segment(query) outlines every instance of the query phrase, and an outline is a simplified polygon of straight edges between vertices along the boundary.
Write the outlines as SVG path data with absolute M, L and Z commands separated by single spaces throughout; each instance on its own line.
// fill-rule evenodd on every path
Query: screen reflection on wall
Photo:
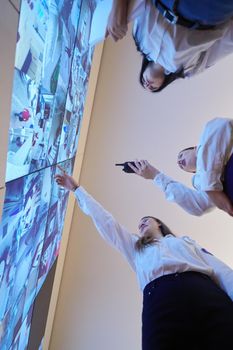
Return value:
M 75 156 L 78 151 L 78 143 L 94 47 L 89 46 L 89 41 L 92 19 L 98 0 L 22 0 L 21 5 L 17 40 L 10 122 L 6 177 L 6 190 L 0 234 L 0 350 L 23 350 L 27 348 L 34 303 L 36 297 L 59 252 L 68 196 L 67 191 L 58 187 L 54 179 L 56 164 L 60 164 L 68 173 L 72 174 Z

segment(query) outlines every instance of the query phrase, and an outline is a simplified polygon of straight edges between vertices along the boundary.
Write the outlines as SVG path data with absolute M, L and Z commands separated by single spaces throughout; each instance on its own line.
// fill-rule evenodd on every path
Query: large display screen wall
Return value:
M 68 197 L 68 193 L 63 189 L 58 187 L 54 179 L 58 163 L 71 175 L 75 156 L 78 151 L 78 142 L 93 51 L 93 47 L 89 46 L 89 39 L 93 14 L 98 1 L 90 0 L 22 0 L 16 42 L 16 51 L 10 122 L 6 177 L 6 189 L 0 233 L 0 350 L 23 350 L 27 348 L 35 299 L 58 255 Z

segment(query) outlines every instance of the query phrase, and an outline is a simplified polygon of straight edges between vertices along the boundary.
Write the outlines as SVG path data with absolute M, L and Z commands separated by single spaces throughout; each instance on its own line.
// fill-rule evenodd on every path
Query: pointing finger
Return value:
M 62 174 L 66 174 L 66 172 L 64 168 L 62 168 L 58 163 L 57 165 L 58 169 L 64 173 Z

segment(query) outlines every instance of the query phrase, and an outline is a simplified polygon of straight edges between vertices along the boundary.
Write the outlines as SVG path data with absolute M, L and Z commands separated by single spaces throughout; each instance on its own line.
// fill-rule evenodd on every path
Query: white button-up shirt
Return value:
M 140 252 L 135 249 L 135 244 L 139 236 L 128 231 L 114 219 L 114 217 L 109 213 L 80 186 L 75 192 L 76 199 L 82 211 L 91 217 L 98 231 L 102 237 L 122 254 L 136 273 L 141 290 L 151 281 L 161 276 L 173 273 L 179 273 L 189 271 L 195 271 L 203 273 L 211 277 L 230 297 L 233 301 L 233 270 L 215 257 L 204 250 L 189 237 L 176 237 L 169 235 L 163 238 Z
M 202 71 L 216 63 L 220 59 L 233 52 L 233 19 L 227 22 L 218 26 L 214 29 L 201 31 L 199 30 L 191 30 L 182 26 L 169 23 L 159 12 L 153 4 L 151 0 L 131 0 L 130 3 L 133 8 L 129 14 L 129 19 L 134 19 L 133 35 L 139 46 L 141 52 L 145 54 L 149 60 L 159 63 L 164 68 L 167 73 L 175 72 L 183 68 L 185 76 L 191 76 Z
M 229 159 L 233 151 L 233 120 L 228 118 L 216 118 L 209 121 L 206 125 L 201 135 L 197 149 L 197 166 L 196 173 L 193 177 L 193 185 L 196 189 L 204 191 L 217 190 L 222 191 L 223 189 L 222 180 L 223 182 L 223 170 Z
M 158 174 L 153 181 L 165 194 L 167 200 L 174 202 L 180 206 L 190 214 L 199 216 L 215 207 L 214 204 L 205 192 L 205 191 L 216 190 L 222 191 L 223 187 L 222 183 L 223 179 L 223 174 L 224 168 L 233 151 L 233 120 L 226 118 L 215 118 L 207 123 L 201 135 L 197 150 L 197 169 L 196 173 L 193 177 L 193 185 L 196 189 L 192 189 L 176 181 L 162 173 Z
M 191 215 L 200 216 L 205 213 L 215 208 L 215 206 L 206 193 L 203 191 L 192 189 L 166 175 L 162 173 L 160 173 L 154 178 L 153 183 L 161 189 L 164 193 L 167 200 L 175 203 L 179 205 L 183 209 Z

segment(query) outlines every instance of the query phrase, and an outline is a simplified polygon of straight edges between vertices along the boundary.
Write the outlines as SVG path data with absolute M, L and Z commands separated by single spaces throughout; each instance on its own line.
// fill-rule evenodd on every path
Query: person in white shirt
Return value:
M 230 349 L 232 345 L 233 313 L 233 270 L 228 266 L 202 248 L 189 237 L 176 237 L 165 224 L 156 218 L 147 215 L 141 219 L 138 226 L 139 234 L 132 234 L 116 221 L 113 216 L 109 213 L 78 184 L 75 179 L 68 175 L 61 169 L 63 173 L 55 175 L 56 183 L 68 190 L 73 191 L 81 210 L 92 219 L 95 226 L 102 237 L 106 241 L 123 255 L 137 276 L 140 288 L 143 292 L 142 331 L 142 350 L 149 350 L 193 349 L 205 350 Z
M 107 28 L 107 32 L 115 41 L 123 38 L 127 31 L 127 23 L 132 20 L 134 21 L 133 30 L 133 36 L 138 50 L 142 55 L 142 65 L 139 80 L 143 87 L 149 91 L 154 92 L 159 92 L 176 79 L 190 77 L 205 70 L 213 65 L 222 58 L 233 52 L 233 18 L 225 23 L 217 25 L 214 29 L 204 30 L 191 30 L 179 25 L 174 25 L 166 20 L 154 5 L 151 0 L 114 0 L 112 10 L 110 14 Z
M 207 28 L 223 23 L 233 17 L 233 2 L 230 0 L 168 0 L 152 0 L 152 2 L 158 9 L 162 13 L 165 18 L 173 24 L 179 24 L 191 29 L 195 29 L 204 30 Z
M 183 208 L 184 210 L 193 215 L 199 216 L 207 212 L 216 207 L 233 216 L 233 187 L 232 183 L 233 173 L 233 120 L 228 118 L 214 118 L 206 124 L 200 138 L 198 146 L 190 147 L 179 152 L 177 164 L 184 170 L 195 174 L 192 180 L 194 190 L 176 181 L 164 174 L 154 167 L 146 160 L 135 162 L 135 166 L 129 165 L 137 174 L 147 179 L 151 179 L 165 194 L 167 200 L 174 202 Z

